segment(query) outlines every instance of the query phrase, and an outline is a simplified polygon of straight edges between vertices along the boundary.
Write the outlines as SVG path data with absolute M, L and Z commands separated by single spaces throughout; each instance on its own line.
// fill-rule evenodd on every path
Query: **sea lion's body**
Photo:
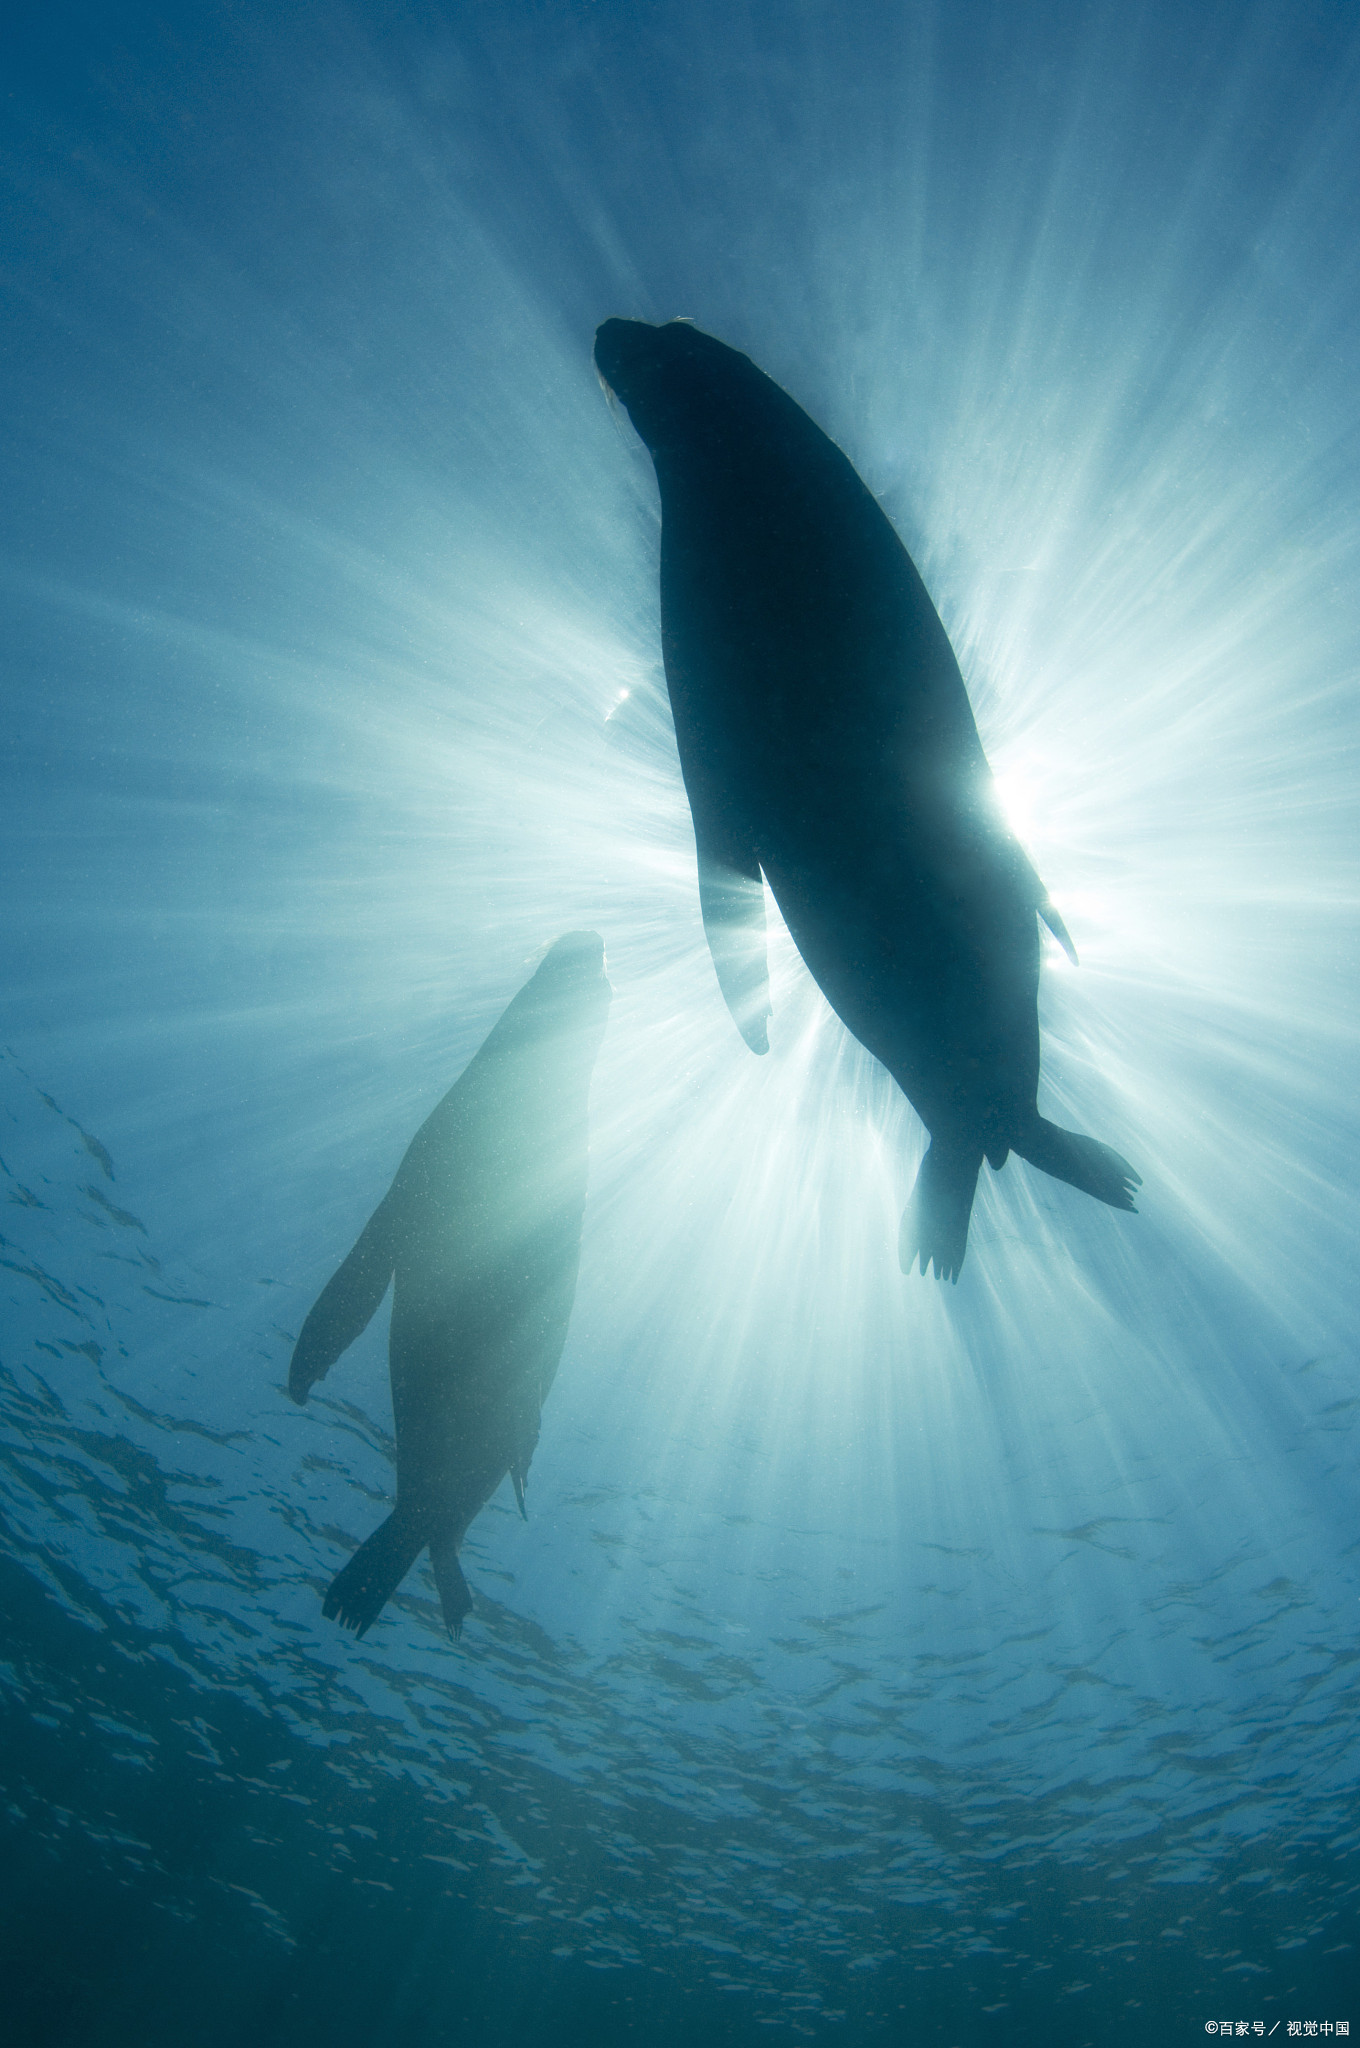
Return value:
M 1071 944 L 1030 862 L 1004 822 L 954 653 L 918 573 L 886 517 L 842 453 L 797 405 L 744 356 L 681 322 L 658 328 L 612 319 L 596 335 L 596 363 L 653 454 L 662 503 L 661 612 L 666 675 L 697 843 L 702 910 L 721 987 L 748 1045 L 765 1051 L 768 1004 L 760 881 L 762 870 L 807 966 L 848 1028 L 892 1073 L 930 1130 L 932 1144 L 902 1229 L 902 1260 L 957 1277 L 981 1158 L 1000 1166 L 1011 1149 L 1114 1206 L 1131 1207 L 1132 1169 L 1108 1148 L 1038 1117 L 1038 915 Z
M 397 1509 L 340 1572 L 326 1596 L 325 1610 L 362 1635 L 427 1544 L 447 1623 L 456 1633 L 470 1604 L 457 1553 L 469 1525 L 508 1472 L 520 1501 L 539 1430 L 540 1411 L 560 1360 L 574 1298 L 586 1187 L 588 1088 L 611 997 L 598 935 L 574 932 L 557 943 L 507 1009 L 462 1076 L 416 1134 L 382 1203 L 305 1321 L 294 1352 L 288 1384 L 298 1402 L 364 1328 L 394 1283 L 389 1352 L 397 1454 Z

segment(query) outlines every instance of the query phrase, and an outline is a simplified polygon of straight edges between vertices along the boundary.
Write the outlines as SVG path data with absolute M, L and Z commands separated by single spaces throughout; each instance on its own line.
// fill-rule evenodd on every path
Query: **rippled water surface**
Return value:
M 1356 1073 L 1356 29 L 1344 7 L 599 5 L 487 8 L 57 8 L 17 37 L 4 168 L 6 760 L 0 803 L 7 969 L 0 1068 L 0 1312 L 6 2007 L 23 2043 L 390 2043 L 1187 2041 L 1235 2024 L 1360 2023 L 1357 1861 Z M 1080 970 L 1045 952 L 1043 1108 L 1127 1150 L 1146 1182 L 1130 1219 L 1012 1164 L 984 1181 L 958 1288 L 900 1276 L 895 1228 L 924 1139 L 900 1095 L 829 1013 L 772 910 L 772 1055 L 752 1060 L 722 1009 L 699 925 L 693 846 L 660 667 L 652 466 L 593 379 L 595 323 L 683 314 L 754 356 L 846 449 L 911 547 L 953 639 L 1008 807 L 1077 940 Z M 464 1546 L 476 1612 L 452 1644 L 424 1564 L 361 1643 L 321 1619 L 324 1586 L 393 1497 L 384 1317 L 299 1410 L 284 1391 L 292 1338 L 428 1114 L 552 938 L 582 924 L 604 933 L 615 1000 L 592 1091 L 591 1185 L 577 1305 L 520 1521 L 507 1485 Z

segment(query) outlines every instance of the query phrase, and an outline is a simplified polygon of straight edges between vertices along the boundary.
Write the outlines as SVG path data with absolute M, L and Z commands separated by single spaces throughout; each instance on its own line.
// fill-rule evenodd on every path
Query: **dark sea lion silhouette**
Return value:
M 665 670 L 696 839 L 702 912 L 721 990 L 748 1045 L 766 1051 L 767 992 L 762 869 L 806 965 L 847 1027 L 892 1073 L 928 1128 L 931 1141 L 900 1230 L 901 1265 L 958 1278 L 981 1159 L 999 1169 L 1010 1151 L 1113 1207 L 1131 1209 L 1138 1175 L 1106 1144 L 1056 1127 L 1037 1113 L 1039 917 L 1074 957 L 1070 939 L 1037 874 L 1003 819 L 953 650 L 916 569 L 886 517 L 845 456 L 795 403 L 745 356 L 681 321 L 659 326 L 611 318 L 597 330 L 594 361 L 606 386 L 621 399 L 654 461 L 662 503 L 661 612 Z
M 458 1560 L 459 1547 L 472 1520 L 509 1472 L 522 1513 L 528 1466 L 538 1439 L 541 1408 L 560 1361 L 575 1293 L 587 1176 L 587 1095 L 611 997 L 599 935 L 575 931 L 558 940 L 508 1007 L 460 1078 L 417 1132 L 383 1201 L 304 1321 L 290 1364 L 289 1391 L 298 1403 L 367 1325 L 394 1280 L 389 1352 L 397 1454 L 396 1509 L 341 1570 L 327 1592 L 323 1612 L 363 1635 L 427 1545 L 446 1624 L 456 1636 L 472 1603 Z

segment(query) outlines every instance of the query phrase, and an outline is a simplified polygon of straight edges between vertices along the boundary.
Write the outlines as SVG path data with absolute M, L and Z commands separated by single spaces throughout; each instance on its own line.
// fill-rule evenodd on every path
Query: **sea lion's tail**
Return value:
M 899 1262 L 904 1273 L 910 1273 L 919 1254 L 922 1275 L 934 1261 L 936 1277 L 956 1282 L 964 1257 L 974 1193 L 983 1155 L 981 1151 L 936 1140 L 927 1149 L 910 1199 L 902 1217 L 899 1239 Z
M 361 1639 L 396 1590 L 427 1542 L 427 1533 L 415 1515 L 398 1507 L 367 1541 L 363 1543 L 333 1580 L 323 1602 L 324 1617 L 337 1619 Z
M 1077 1188 L 1107 1205 L 1133 1212 L 1135 1191 L 1141 1184 L 1141 1178 L 1129 1162 L 1108 1145 L 1086 1135 L 1067 1131 L 1039 1116 L 1011 1143 L 1015 1152 L 1046 1173 Z

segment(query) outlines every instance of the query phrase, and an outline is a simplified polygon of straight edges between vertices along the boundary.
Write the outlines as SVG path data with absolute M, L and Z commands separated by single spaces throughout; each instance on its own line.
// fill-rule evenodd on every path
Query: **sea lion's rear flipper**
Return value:
M 1069 1132 L 1038 1116 L 1012 1143 L 1013 1150 L 1046 1173 L 1077 1188 L 1111 1207 L 1134 1211 L 1134 1193 L 1142 1179 L 1128 1161 L 1109 1146 L 1086 1135 Z
M 707 851 L 701 838 L 698 843 L 698 871 L 701 909 L 708 942 L 721 992 L 732 1016 L 749 1048 L 760 1055 L 768 1051 L 767 1020 L 770 1014 L 763 883 L 758 862 L 752 854 L 749 865 L 734 866 L 725 856 Z
M 913 1192 L 902 1218 L 899 1239 L 899 1259 L 902 1271 L 909 1274 L 919 1254 L 922 1275 L 933 1261 L 937 1277 L 957 1282 L 966 1249 L 969 1219 L 983 1153 L 964 1146 L 952 1146 L 933 1140 L 922 1162 Z
M 454 1639 L 460 1637 L 463 1621 L 472 1608 L 472 1599 L 459 1562 L 459 1533 L 455 1530 L 431 1542 L 430 1557 L 445 1623 Z
M 367 1541 L 361 1545 L 330 1585 L 323 1604 L 324 1617 L 335 1618 L 362 1638 L 400 1584 L 426 1542 L 425 1533 L 415 1516 L 398 1508 Z
M 319 1380 L 366 1327 L 380 1305 L 394 1272 L 395 1254 L 388 1201 L 383 1200 L 349 1254 L 322 1292 L 304 1322 L 289 1367 L 289 1393 L 298 1404 L 305 1403 L 310 1387 Z

